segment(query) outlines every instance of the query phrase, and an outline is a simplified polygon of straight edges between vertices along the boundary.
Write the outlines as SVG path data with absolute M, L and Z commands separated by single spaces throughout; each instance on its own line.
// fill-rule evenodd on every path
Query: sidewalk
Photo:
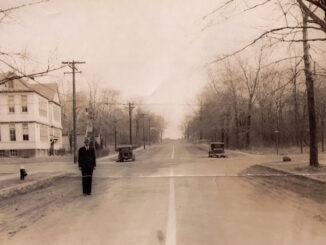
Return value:
M 0 182 L 0 200 L 17 195 L 17 194 L 21 194 L 47 186 L 52 184 L 56 179 L 64 177 L 74 176 L 75 174 L 72 172 L 36 172 L 28 174 L 25 180 L 20 180 L 19 174 L 15 174 L 1 175 Z
M 79 176 L 80 174 L 77 164 L 73 164 L 72 157 L 68 158 L 63 158 L 69 160 L 67 161 L 48 161 L 48 158 L 44 159 L 37 159 L 40 160 L 36 162 L 31 159 L 13 159 L 13 162 L 2 163 L 0 174 L 0 199 L 7 198 L 18 194 L 22 194 L 40 188 L 50 185 L 58 178 L 66 177 Z M 98 164 L 106 164 L 105 160 L 113 159 L 117 159 L 118 155 L 117 153 L 108 156 L 102 157 L 97 159 Z M 25 168 L 27 171 L 28 175 L 24 180 L 20 180 L 19 165 L 23 165 L 26 164 Z M 138 148 L 133 151 L 138 152 L 144 150 L 141 146 Z M 56 160 L 61 159 L 58 157 L 56 157 Z M 146 149 L 151 147 L 147 146 Z
M 312 180 L 319 183 L 325 183 L 326 185 L 326 163 L 325 161 L 321 161 L 321 165 L 317 168 L 313 167 L 310 167 L 308 162 L 285 162 L 273 163 L 261 164 L 261 166 L 275 171 L 280 173 L 280 177 L 282 175 L 286 176 L 289 175 L 299 177 L 303 179 L 307 179 Z
M 52 156 L 40 157 L 22 158 L 10 158 L 4 157 L 0 158 L 0 165 L 11 164 L 28 164 L 33 163 L 52 162 L 71 162 L 73 161 L 73 157 L 72 155 L 69 155 L 65 156 Z

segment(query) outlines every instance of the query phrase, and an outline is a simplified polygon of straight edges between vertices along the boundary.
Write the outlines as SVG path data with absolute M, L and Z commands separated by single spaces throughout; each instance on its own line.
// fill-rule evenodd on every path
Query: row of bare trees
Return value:
M 264 56 L 262 51 L 258 56 L 256 65 L 250 65 L 240 58 L 226 61 L 216 73 L 210 76 L 210 81 L 198 97 L 198 109 L 186 118 L 184 125 L 184 134 L 186 138 L 195 140 L 202 139 L 224 141 L 228 147 L 237 148 L 249 148 L 253 146 L 273 146 L 277 141 L 284 146 L 290 146 L 295 145 L 300 146 L 305 145 L 309 142 L 308 137 L 309 130 L 307 101 L 304 70 L 302 65 L 292 64 L 279 64 L 263 65 L 262 60 Z M 316 103 L 317 121 L 320 128 L 324 125 L 326 104 L 325 105 L 326 87 L 323 77 L 317 74 L 313 74 L 316 81 Z M 323 143 L 323 134 L 321 134 L 319 140 Z
M 184 125 L 184 134 L 186 138 L 193 140 L 204 139 L 212 141 L 224 141 L 227 147 L 234 148 L 249 148 L 253 146 L 273 146 L 279 144 L 284 147 L 293 146 L 303 147 L 309 143 L 309 127 L 305 77 L 302 67 L 290 66 L 286 67 L 282 66 L 252 67 L 244 67 L 240 60 L 232 63 L 226 62 L 223 70 L 211 80 L 198 97 L 198 109 L 191 115 L 186 118 Z M 319 131 L 317 140 L 320 144 L 321 149 L 324 150 L 324 136 L 326 100 L 326 86 L 324 77 L 317 74 L 313 74 L 316 84 L 316 96 L 315 100 L 317 121 L 317 127 Z
M 199 138 L 202 138 L 204 121 L 203 113 L 206 103 L 215 102 L 222 116 L 216 116 L 222 119 L 207 119 L 211 122 L 215 122 L 207 136 L 209 138 L 221 131 L 221 138 L 232 145 L 238 147 L 249 147 L 253 144 L 269 144 L 273 139 L 284 144 L 298 144 L 302 145 L 308 131 L 309 136 L 310 156 L 310 166 L 319 166 L 318 157 L 318 142 L 320 137 L 324 148 L 324 104 L 322 98 L 326 95 L 322 78 L 312 71 L 312 62 L 311 43 L 318 43 L 312 48 L 322 52 L 323 43 L 326 39 L 326 0 L 263 0 L 247 1 L 227 0 L 202 19 L 207 23 L 203 30 L 224 22 L 233 17 L 250 12 L 262 11 L 276 17 L 275 21 L 270 21 L 270 26 L 246 45 L 231 53 L 218 56 L 214 63 L 224 62 L 223 75 L 213 79 L 214 84 L 216 79 L 220 86 L 219 90 L 213 85 L 214 90 L 206 89 L 208 93 L 216 92 L 212 100 L 208 99 L 212 95 L 204 94 L 199 97 L 204 101 L 195 115 L 187 120 L 185 124 L 185 137 L 194 137 L 199 126 Z M 261 48 L 259 54 L 252 63 L 249 58 L 242 62 L 238 55 L 243 52 L 258 44 Z M 268 59 L 263 56 L 266 48 L 270 48 L 267 53 L 269 57 L 273 56 L 271 50 L 277 48 L 279 53 L 287 54 L 277 62 L 266 63 Z M 286 46 L 292 48 L 298 44 L 302 44 L 301 52 L 294 57 L 283 51 Z M 286 60 L 292 60 L 296 61 L 289 64 Z M 237 58 L 237 62 L 229 60 Z M 214 118 L 214 113 L 208 116 Z M 317 133 L 319 127 L 321 134 Z
M 95 85 L 95 90 L 94 88 L 89 91 L 79 91 L 76 96 L 77 118 L 77 133 L 83 135 L 85 134 L 89 119 L 89 110 L 92 110 L 93 116 L 93 125 L 97 135 L 100 135 L 102 140 L 103 145 L 114 145 L 116 136 L 117 144 L 129 144 L 129 112 L 127 104 L 121 103 L 121 96 L 118 90 L 106 89 L 98 90 Z M 143 106 L 136 103 L 132 114 L 133 136 L 133 143 L 136 144 L 141 145 L 145 139 L 146 144 L 161 142 L 164 129 L 165 130 L 166 124 L 163 118 L 159 115 L 153 113 L 143 108 Z M 62 118 L 64 133 L 70 135 L 72 134 L 72 103 L 71 96 L 62 96 Z M 69 92 L 64 94 L 69 94 Z

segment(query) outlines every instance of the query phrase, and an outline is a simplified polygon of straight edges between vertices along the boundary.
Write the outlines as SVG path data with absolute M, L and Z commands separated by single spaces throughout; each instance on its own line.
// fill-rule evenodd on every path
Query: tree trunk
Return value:
M 322 148 L 322 152 L 324 152 L 324 128 L 325 126 L 324 117 L 322 114 L 321 123 L 321 138 Z
M 230 119 L 230 108 L 229 106 L 227 111 L 226 118 L 226 130 L 225 134 L 226 133 L 225 142 L 225 146 L 228 150 L 229 146 L 229 142 L 230 126 L 229 127 Z
M 309 47 L 307 39 L 308 39 L 308 33 L 307 26 L 308 18 L 304 11 L 302 11 L 303 17 L 303 50 L 304 68 L 306 80 L 307 96 L 307 100 L 309 120 L 310 147 L 310 166 L 319 167 L 318 156 L 317 134 L 316 115 L 315 109 L 314 92 L 314 82 L 312 74 L 309 53 Z
M 251 115 L 252 105 L 251 100 L 248 105 L 247 123 L 246 132 L 246 147 L 250 147 L 251 142 L 250 137 L 251 121 Z
M 202 129 L 202 105 L 200 105 L 199 118 L 199 140 L 202 140 L 203 136 Z
M 234 102 L 234 113 L 235 121 L 234 119 L 235 127 L 235 134 L 236 148 L 239 148 L 239 132 L 240 134 L 239 127 L 239 120 L 238 111 L 237 104 L 238 103 Z
M 232 81 L 230 81 L 231 88 L 233 100 L 234 119 L 235 129 L 235 142 L 236 148 L 239 148 L 239 136 L 240 132 L 239 127 L 239 119 L 238 110 L 237 97 L 236 90 Z
M 293 82 L 294 87 L 293 87 L 294 105 L 294 118 L 295 136 L 295 142 L 298 147 L 300 140 L 298 124 L 298 110 L 297 93 L 297 75 L 296 77 L 297 70 L 296 66 L 295 66 Z

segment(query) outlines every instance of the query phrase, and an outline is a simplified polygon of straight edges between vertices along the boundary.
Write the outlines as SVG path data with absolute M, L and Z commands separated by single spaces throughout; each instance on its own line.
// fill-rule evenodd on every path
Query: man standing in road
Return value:
M 83 194 L 86 195 L 91 195 L 92 180 L 93 170 L 95 169 L 96 165 L 96 160 L 95 151 L 93 147 L 90 147 L 90 141 L 87 137 L 84 142 L 85 146 L 81 147 L 78 152 L 78 157 L 79 169 L 81 170 L 82 174 L 82 178 Z

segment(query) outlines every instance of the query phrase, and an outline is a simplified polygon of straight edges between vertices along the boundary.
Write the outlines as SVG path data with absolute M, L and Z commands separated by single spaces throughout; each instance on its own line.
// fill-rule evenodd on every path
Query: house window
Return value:
M 14 157 L 18 155 L 17 150 L 10 150 L 10 156 Z
M 40 125 L 40 141 L 44 142 L 48 142 L 48 127 L 44 125 Z
M 10 124 L 9 126 L 10 132 L 10 141 L 16 141 L 16 134 L 15 125 L 14 124 Z
M 53 112 L 54 120 L 58 122 L 62 121 L 61 120 L 60 113 L 60 108 L 58 106 L 54 105 L 53 106 Z
M 0 150 L 0 157 L 4 157 L 5 155 L 5 151 L 4 150 Z
M 39 115 L 46 117 L 47 117 L 47 101 L 44 99 L 39 97 Z
M 9 113 L 14 113 L 15 111 L 14 96 L 15 95 L 9 95 L 8 97 L 8 101 Z
M 14 82 L 12 80 L 8 82 L 8 87 L 10 88 L 14 88 Z
M 22 112 L 28 112 L 27 101 L 27 95 L 22 95 L 21 98 Z
M 27 123 L 23 123 L 22 125 L 23 137 L 23 141 L 28 141 L 29 139 L 28 124 Z

